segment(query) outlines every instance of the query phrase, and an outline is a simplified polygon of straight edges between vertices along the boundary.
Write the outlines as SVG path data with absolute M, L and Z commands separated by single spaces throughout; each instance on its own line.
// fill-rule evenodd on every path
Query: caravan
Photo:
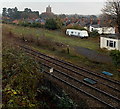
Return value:
M 72 36 L 76 36 L 82 38 L 87 38 L 89 36 L 87 31 L 85 30 L 79 30 L 71 29 L 67 29 L 66 31 L 66 35 Z

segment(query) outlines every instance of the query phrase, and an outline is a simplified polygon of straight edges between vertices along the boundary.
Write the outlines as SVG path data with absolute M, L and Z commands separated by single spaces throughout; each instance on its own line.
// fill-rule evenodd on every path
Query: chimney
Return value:
M 100 19 L 98 19 L 98 25 L 100 25 Z

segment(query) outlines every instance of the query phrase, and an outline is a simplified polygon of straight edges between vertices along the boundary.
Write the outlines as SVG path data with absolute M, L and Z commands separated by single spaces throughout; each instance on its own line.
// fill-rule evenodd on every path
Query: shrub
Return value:
M 95 31 L 90 32 L 90 36 L 93 37 L 95 37 L 100 35 L 97 30 L 93 30 Z
M 120 51 L 116 50 L 112 50 L 110 53 L 110 55 L 112 58 L 113 62 L 115 66 L 120 68 Z
M 53 19 L 48 19 L 47 21 L 46 19 L 45 28 L 53 30 L 58 29 L 58 27 L 57 22 Z
M 40 67 L 38 62 L 34 61 L 33 59 L 26 55 L 22 52 L 16 49 L 9 49 L 3 48 L 3 70 L 2 68 L 3 76 L 3 97 L 4 95 L 3 100 L 4 107 L 20 107 L 18 106 L 25 107 L 34 107 L 36 105 L 37 101 L 35 98 L 36 97 L 36 93 L 38 85 L 39 83 L 40 85 L 41 78 L 41 74 L 38 72 L 40 72 L 39 67 Z

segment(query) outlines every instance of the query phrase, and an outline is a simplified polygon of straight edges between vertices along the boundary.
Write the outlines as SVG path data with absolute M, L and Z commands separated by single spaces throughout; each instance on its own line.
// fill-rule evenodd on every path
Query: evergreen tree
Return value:
M 58 28 L 58 26 L 55 20 L 53 19 L 48 19 L 47 21 L 46 19 L 45 27 L 48 29 L 54 30 Z
M 7 16 L 7 9 L 5 8 L 3 8 L 2 16 L 5 17 Z

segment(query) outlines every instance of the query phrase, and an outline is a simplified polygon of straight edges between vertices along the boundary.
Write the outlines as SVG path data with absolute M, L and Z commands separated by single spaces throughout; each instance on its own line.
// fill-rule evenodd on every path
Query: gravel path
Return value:
M 111 63 L 112 61 L 111 57 L 109 56 L 98 53 L 95 51 L 91 50 L 87 48 L 79 47 L 74 47 L 74 48 L 78 54 L 82 55 L 86 57 L 91 60 L 98 62 L 105 63 Z

